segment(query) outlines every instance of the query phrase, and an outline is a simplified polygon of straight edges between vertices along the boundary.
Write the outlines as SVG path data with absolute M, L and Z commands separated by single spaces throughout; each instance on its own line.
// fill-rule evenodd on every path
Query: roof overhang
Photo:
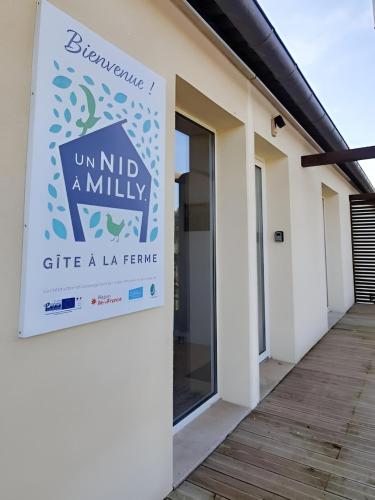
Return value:
M 285 109 L 288 113 L 313 140 L 319 147 L 319 151 L 328 152 L 349 149 L 347 144 L 306 80 L 295 62 L 261 8 L 255 0 L 207 0 L 203 2 L 198 0 L 174 0 L 175 2 L 188 4 L 223 41 L 228 48 L 248 70 L 254 82 L 261 82 Z M 373 192 L 374 188 L 359 164 L 355 161 L 344 161 L 337 163 L 339 171 L 361 192 Z

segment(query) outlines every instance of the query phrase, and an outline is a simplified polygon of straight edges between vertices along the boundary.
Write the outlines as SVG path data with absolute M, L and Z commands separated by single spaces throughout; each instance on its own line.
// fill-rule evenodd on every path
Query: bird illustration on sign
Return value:
M 79 84 L 79 86 L 83 91 L 86 97 L 87 104 L 87 108 L 89 115 L 85 122 L 80 117 L 76 122 L 77 126 L 82 129 L 80 136 L 85 135 L 90 128 L 94 127 L 97 122 L 101 118 L 95 116 L 96 106 L 95 99 L 93 95 L 89 89 L 85 85 Z
M 110 214 L 106 214 L 107 220 L 107 229 L 108 231 L 113 237 L 111 241 L 119 241 L 119 236 L 125 225 L 125 221 L 123 219 L 120 224 L 113 222 L 112 216 Z

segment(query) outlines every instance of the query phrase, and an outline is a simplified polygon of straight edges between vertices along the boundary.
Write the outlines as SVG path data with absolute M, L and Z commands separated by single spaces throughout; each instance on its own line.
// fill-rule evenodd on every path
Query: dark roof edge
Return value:
M 191 5 L 257 76 L 262 82 L 321 147 L 325 151 L 331 151 L 348 149 L 348 145 L 342 136 L 306 80 L 301 71 L 256 0 L 206 0 L 202 2 L 198 0 L 187 0 Z M 358 162 L 346 162 L 337 165 L 352 182 L 357 189 L 362 192 L 373 192 L 374 188 Z

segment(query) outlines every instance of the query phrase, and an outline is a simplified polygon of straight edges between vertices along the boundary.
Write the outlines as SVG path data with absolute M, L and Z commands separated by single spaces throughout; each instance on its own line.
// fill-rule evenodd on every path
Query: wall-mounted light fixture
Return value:
M 271 132 L 273 137 L 276 137 L 279 129 L 283 128 L 286 124 L 282 116 L 281 115 L 277 115 L 271 119 Z

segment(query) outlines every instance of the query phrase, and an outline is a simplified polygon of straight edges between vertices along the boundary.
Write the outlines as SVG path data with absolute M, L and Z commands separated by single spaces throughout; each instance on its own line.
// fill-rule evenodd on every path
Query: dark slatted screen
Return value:
M 371 303 L 375 302 L 375 194 L 350 195 L 352 233 L 353 263 L 355 298 L 356 303 Z

